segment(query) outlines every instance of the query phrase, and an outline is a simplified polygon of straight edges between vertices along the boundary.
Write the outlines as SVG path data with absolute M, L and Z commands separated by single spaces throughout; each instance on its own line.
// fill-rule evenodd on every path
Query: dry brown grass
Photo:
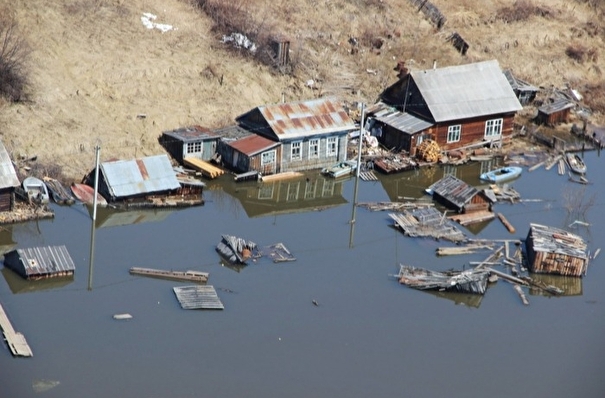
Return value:
M 78 180 L 94 165 L 94 145 L 101 144 L 101 160 L 141 156 L 162 153 L 156 138 L 162 131 L 192 124 L 216 127 L 232 123 L 235 116 L 261 104 L 312 98 L 322 95 L 336 95 L 345 100 L 372 102 L 385 87 L 396 80 L 395 64 L 402 59 L 410 69 L 431 68 L 434 59 L 440 67 L 496 58 L 503 68 L 511 68 L 517 76 L 539 86 L 572 86 L 579 88 L 595 109 L 604 109 L 605 97 L 591 94 L 599 92 L 605 66 L 602 57 L 586 58 L 582 64 L 565 54 L 569 45 L 599 49 L 604 38 L 602 3 L 562 0 L 526 1 L 531 16 L 521 22 L 499 18 L 499 12 L 513 6 L 513 0 L 432 0 L 448 20 L 441 32 L 405 0 L 298 0 L 228 0 L 216 4 L 240 4 L 247 18 L 245 26 L 260 37 L 281 34 L 289 37 L 295 67 L 289 76 L 230 49 L 220 41 L 223 32 L 216 29 L 216 22 L 190 0 L 69 0 L 62 2 L 0 0 L 0 5 L 13 11 L 26 38 L 33 48 L 31 64 L 33 94 L 31 103 L 0 107 L 0 138 L 14 155 L 37 155 L 40 162 L 63 164 L 64 173 Z M 170 24 L 178 29 L 164 33 L 144 28 L 140 18 L 145 11 L 157 15 L 156 22 Z M 463 57 L 444 39 L 455 30 L 472 46 Z M 312 88 L 305 84 L 310 78 L 317 82 Z M 350 37 L 358 40 L 356 48 L 349 43 Z

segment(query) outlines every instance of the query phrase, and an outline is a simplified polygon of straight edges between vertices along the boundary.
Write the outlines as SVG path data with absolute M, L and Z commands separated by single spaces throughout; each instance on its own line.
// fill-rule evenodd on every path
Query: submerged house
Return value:
M 581 237 L 561 229 L 532 223 L 525 242 L 528 261 L 528 269 L 534 273 L 544 273 L 578 277 L 586 274 L 589 260 L 589 256 L 586 251 L 588 247 Z
M 485 144 L 511 137 L 513 132 L 513 122 L 516 112 L 523 108 L 496 60 L 463 65 L 414 71 L 400 74 L 400 80 L 386 89 L 381 95 L 381 101 L 400 112 L 375 118 L 375 122 L 381 127 L 379 141 L 388 148 L 405 151 L 415 156 L 417 147 L 423 140 L 432 139 L 445 151 L 468 146 Z
M 184 164 L 184 158 L 189 157 L 198 158 L 205 161 L 212 159 L 216 152 L 218 143 L 220 136 L 211 130 L 198 126 L 189 126 L 168 131 L 164 131 L 158 140 L 159 142 L 176 161 L 180 164 Z
M 19 187 L 21 184 L 18 178 L 12 161 L 3 143 L 0 140 L 0 212 L 8 211 L 12 211 L 13 209 L 15 198 L 15 188 Z
M 4 266 L 14 271 L 25 279 L 34 280 L 62 276 L 73 276 L 75 268 L 75 264 L 65 246 L 49 246 L 45 247 L 39 247 L 19 249 L 12 250 L 4 254 Z
M 260 106 L 236 118 L 237 123 L 242 128 L 267 140 L 249 139 L 239 146 L 233 143 L 228 146 L 221 146 L 221 155 L 223 163 L 233 165 L 243 172 L 253 170 L 266 173 L 272 171 L 276 173 L 291 171 L 299 171 L 322 168 L 347 159 L 348 133 L 356 129 L 355 123 L 348 115 L 340 103 L 333 99 L 321 98 L 304 101 Z M 234 158 L 241 156 L 248 157 L 247 161 Z M 266 140 L 278 143 L 274 148 Z M 247 164 L 248 170 L 242 167 Z M 251 146 L 248 150 L 247 145 Z
M 459 179 L 452 175 L 447 175 L 433 184 L 426 190 L 432 194 L 434 200 L 440 203 L 446 207 L 459 213 L 470 213 L 484 211 L 491 211 L 492 206 L 492 202 L 485 193 Z
M 138 159 L 106 161 L 100 164 L 99 171 L 98 192 L 111 203 L 118 202 L 125 205 L 140 206 L 149 205 L 149 207 L 172 207 L 188 205 L 203 204 L 202 197 L 203 184 L 186 185 L 180 183 L 166 154 L 162 154 Z M 94 170 L 86 177 L 85 182 L 90 185 L 94 185 Z M 166 197 L 171 197 L 170 201 L 165 201 Z

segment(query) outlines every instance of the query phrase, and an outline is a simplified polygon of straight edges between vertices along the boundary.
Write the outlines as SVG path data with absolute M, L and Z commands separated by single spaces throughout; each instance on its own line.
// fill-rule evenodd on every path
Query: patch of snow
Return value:
M 144 26 L 148 29 L 157 29 L 161 31 L 164 33 L 171 30 L 177 30 L 171 25 L 165 24 L 161 24 L 154 22 L 157 18 L 157 16 L 153 14 L 149 13 L 143 13 L 142 17 L 141 15 L 141 20 Z
M 222 42 L 225 43 L 232 42 L 235 47 L 240 48 L 244 48 L 248 50 L 253 53 L 255 53 L 257 48 L 255 43 L 254 43 L 248 38 L 244 35 L 240 33 L 233 33 L 229 35 L 223 35 Z

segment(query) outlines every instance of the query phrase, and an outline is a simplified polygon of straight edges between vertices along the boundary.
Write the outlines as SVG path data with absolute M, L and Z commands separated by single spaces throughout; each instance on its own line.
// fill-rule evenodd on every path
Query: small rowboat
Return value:
M 70 186 L 72 192 L 77 199 L 86 204 L 93 205 L 94 192 L 94 188 L 84 184 L 72 183 L 71 188 Z M 106 199 L 99 193 L 97 191 L 97 205 L 101 206 L 105 206 L 108 204 Z
M 580 156 L 574 153 L 567 153 L 566 155 L 566 159 L 569 166 L 572 171 L 577 174 L 585 174 L 587 169 L 586 165 L 583 160 Z
M 522 172 L 522 168 L 517 166 L 507 166 L 484 173 L 480 174 L 480 179 L 494 183 L 498 183 L 510 180 L 516 178 L 520 176 Z
M 30 176 L 24 179 L 22 183 L 24 189 L 30 202 L 42 204 L 46 204 L 49 203 L 49 194 L 46 186 L 43 181 L 35 177 Z
M 354 160 L 347 160 L 335 164 L 329 167 L 324 168 L 321 170 L 321 174 L 331 177 L 336 178 L 352 174 L 356 171 L 357 167 L 357 162 Z

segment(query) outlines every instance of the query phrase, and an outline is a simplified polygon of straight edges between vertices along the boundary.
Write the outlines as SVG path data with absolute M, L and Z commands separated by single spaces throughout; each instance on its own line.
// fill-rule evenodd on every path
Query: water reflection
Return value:
M 427 293 L 437 297 L 453 301 L 455 305 L 459 305 L 474 308 L 479 308 L 483 299 L 484 295 L 474 294 L 469 294 L 453 292 L 426 291 L 425 291 Z
M 580 296 L 583 292 L 582 283 L 584 278 L 578 277 L 574 277 L 546 274 L 530 274 L 531 278 L 538 282 L 544 283 L 546 285 L 551 285 L 562 290 L 563 292 L 562 296 Z M 539 296 L 558 297 L 550 294 L 541 289 L 534 287 L 530 287 L 529 292 L 530 295 Z
M 0 271 L 5 279 L 10 289 L 13 294 L 36 292 L 65 287 L 74 281 L 74 277 L 56 277 L 37 280 L 26 280 L 15 272 L 4 266 L 1 271 Z

